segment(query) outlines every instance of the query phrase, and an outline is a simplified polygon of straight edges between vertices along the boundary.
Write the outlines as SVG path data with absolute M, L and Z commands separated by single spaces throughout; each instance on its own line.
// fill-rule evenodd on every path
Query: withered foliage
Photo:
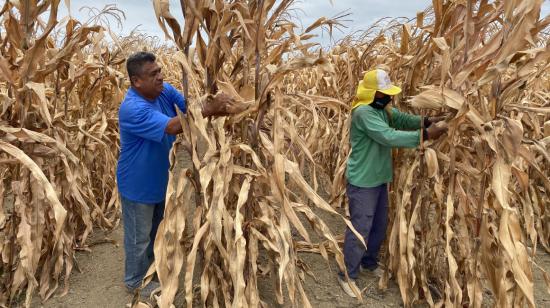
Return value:
M 60 287 L 60 278 L 65 277 L 62 294 L 67 294 L 69 287 L 68 278 L 75 266 L 75 250 L 89 250 L 87 239 L 94 226 L 107 229 L 119 224 L 120 209 L 115 188 L 115 168 L 118 149 L 118 128 L 116 114 L 126 86 L 124 75 L 118 69 L 125 59 L 122 46 L 132 41 L 120 42 L 118 47 L 107 46 L 105 37 L 109 32 L 100 26 L 81 23 L 69 18 L 60 24 L 58 20 L 59 1 L 5 1 L 0 9 L 0 240 L 0 306 L 11 306 L 21 293 L 27 292 L 24 302 L 27 307 L 36 290 L 45 301 Z
M 153 5 L 159 24 L 178 49 L 163 48 L 156 50 L 168 81 L 180 87 L 188 99 L 188 114 L 179 116 L 185 129 L 174 145 L 165 213 L 155 244 L 156 261 L 149 271 L 147 281 L 156 271 L 163 290 L 156 300 L 160 307 L 171 307 L 178 289 L 184 292 L 186 305 L 249 307 L 265 306 L 258 288 L 259 275 L 274 275 L 276 301 L 311 306 L 303 286 L 308 266 L 300 260 L 299 251 L 317 252 L 343 269 L 340 230 L 331 230 L 320 215 L 323 210 L 350 224 L 343 214 L 350 106 L 356 86 L 364 71 L 377 67 L 385 67 L 405 91 L 394 103 L 401 109 L 425 115 L 448 113 L 449 134 L 436 141 L 424 142 L 419 149 L 394 151 L 395 178 L 391 186 L 386 274 L 378 284 L 385 289 L 391 275 L 397 280 L 405 306 L 424 302 L 432 306 L 481 306 L 484 289 L 492 291 L 495 306 L 534 306 L 533 281 L 538 246 L 550 253 L 550 158 L 548 151 L 550 134 L 548 25 L 550 17 L 539 17 L 542 1 L 433 1 L 433 6 L 412 19 L 384 20 L 322 52 L 311 40 L 314 28 L 334 29 L 340 20 L 322 18 L 302 31 L 291 18 L 292 0 L 181 1 L 179 6 L 170 7 L 167 0 L 154 0 Z M 21 292 L 27 292 L 27 306 L 35 289 L 46 300 L 72 272 L 75 249 L 87 249 L 86 240 L 94 225 L 108 229 L 118 225 L 119 211 L 114 174 L 118 149 L 116 113 L 127 85 L 121 65 L 135 41 L 118 38 L 108 29 L 68 19 L 60 36 L 55 35 L 59 1 L 7 1 L 1 11 L 3 29 L 0 42 L 0 180 L 0 247 L 1 259 L 0 304 L 7 305 Z M 201 116 L 201 104 L 221 90 L 237 98 L 238 115 L 207 120 Z M 175 168 L 176 153 L 187 152 L 193 164 L 189 169 Z M 179 21 L 169 11 L 181 10 L 185 18 Z M 331 179 L 331 187 L 320 187 L 321 177 Z M 330 191 L 330 199 L 319 196 L 322 189 Z M 135 297 L 134 306 L 146 306 Z M 151 48 L 149 41 L 138 48 Z M 105 44 L 107 34 L 114 43 Z

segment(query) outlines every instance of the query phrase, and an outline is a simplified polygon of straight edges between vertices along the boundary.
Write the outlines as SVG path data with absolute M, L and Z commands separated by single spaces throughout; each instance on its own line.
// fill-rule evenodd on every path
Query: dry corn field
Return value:
M 335 230 L 324 220 L 329 214 L 351 227 L 346 215 L 345 175 L 351 106 L 357 84 L 368 69 L 385 68 L 404 91 L 394 102 L 399 109 L 423 115 L 448 114 L 449 133 L 436 141 L 424 141 L 418 149 L 394 150 L 394 179 L 390 192 L 390 218 L 383 261 L 386 269 L 377 286 L 384 290 L 392 280 L 397 282 L 403 306 L 535 307 L 534 272 L 542 271 L 550 295 L 550 277 L 537 262 L 537 253 L 550 254 L 550 16 L 540 16 L 542 1 L 434 0 L 433 5 L 412 19 L 386 19 L 341 40 L 328 51 L 311 42 L 316 30 L 330 31 L 341 26 L 343 15 L 319 20 L 302 30 L 292 16 L 293 0 L 183 0 L 175 7 L 166 0 L 152 0 L 159 27 L 164 31 L 171 44 L 161 44 L 142 34 L 119 37 L 105 20 L 120 21 L 124 13 L 110 6 L 85 22 L 59 15 L 60 0 L 4 1 L 0 13 L 0 307 L 29 306 L 36 295 L 43 301 L 68 292 L 78 250 L 93 251 L 88 235 L 120 226 L 120 204 L 114 178 L 119 149 L 117 111 L 129 84 L 123 64 L 132 51 L 148 50 L 157 54 L 167 81 L 180 89 L 189 101 L 188 114 L 179 114 L 184 130 L 174 145 L 164 218 L 155 241 L 155 261 L 145 280 L 157 273 L 162 291 L 149 303 L 135 295 L 131 307 L 173 307 L 177 293 L 182 294 L 184 306 L 233 307 L 268 306 L 257 282 L 264 276 L 272 277 L 274 297 L 279 304 L 312 307 L 311 296 L 304 287 L 304 278 L 312 273 L 302 257 L 304 252 L 319 254 L 334 267 L 343 269 L 342 229 Z M 201 117 L 201 104 L 220 90 L 237 98 L 239 113 L 233 116 L 209 119 Z M 192 161 L 186 168 L 175 168 L 176 156 L 185 151 Z M 177 19 L 170 12 L 183 11 L 184 20 Z M 486 289 L 493 300 L 486 300 Z

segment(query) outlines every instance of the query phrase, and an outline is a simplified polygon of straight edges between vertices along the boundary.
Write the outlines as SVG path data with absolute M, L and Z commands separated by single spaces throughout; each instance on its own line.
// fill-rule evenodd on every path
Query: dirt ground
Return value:
M 32 307 L 52 307 L 67 308 L 71 307 L 94 308 L 98 307 L 113 308 L 125 307 L 131 300 L 131 295 L 126 292 L 122 281 L 123 273 L 124 255 L 122 243 L 123 233 L 122 228 L 118 227 L 111 233 L 106 236 L 116 241 L 116 246 L 110 243 L 94 246 L 92 252 L 78 252 L 77 261 L 82 273 L 74 272 L 69 279 L 70 285 L 69 293 L 63 297 L 55 297 L 42 304 L 39 298 L 35 298 Z M 366 288 L 364 302 L 360 303 L 346 296 L 338 285 L 336 278 L 336 267 L 334 263 L 327 263 L 320 255 L 305 253 L 300 255 L 309 266 L 316 278 L 306 277 L 305 288 L 313 307 L 398 307 L 402 306 L 398 287 L 395 281 L 390 281 L 389 289 L 383 292 L 377 290 L 377 279 L 371 275 L 365 273 L 361 275 L 357 285 L 361 288 Z M 548 294 L 540 271 L 535 270 L 535 295 L 537 307 L 550 307 L 550 294 Z M 276 302 L 270 277 L 266 277 L 260 281 L 263 300 L 271 307 L 281 307 Z M 537 263 L 550 272 L 550 255 L 540 251 Z M 106 235 L 99 231 L 91 238 L 90 243 L 103 239 Z M 287 301 L 282 307 L 291 307 L 290 303 Z M 178 300 L 178 308 L 182 303 Z M 330 227 L 339 227 L 338 224 Z
M 127 293 L 122 282 L 124 255 L 122 244 L 123 229 L 119 227 L 108 236 L 117 241 L 118 245 L 106 244 L 95 246 L 92 253 L 78 253 L 77 261 L 83 273 L 74 272 L 69 279 L 71 288 L 68 294 L 63 297 L 55 297 L 42 304 L 36 297 L 32 307 L 58 307 L 62 308 L 77 307 L 89 308 L 104 307 L 123 307 L 131 301 L 131 295 Z M 306 277 L 306 290 L 310 296 L 311 302 L 314 307 L 348 307 L 361 306 L 351 299 L 347 298 L 340 288 L 336 280 L 335 266 L 331 264 L 331 268 L 327 271 L 329 266 L 319 255 L 308 254 L 303 257 L 307 263 L 311 265 L 311 270 L 316 274 L 316 281 L 310 277 Z M 396 307 L 400 305 L 399 294 L 396 286 L 392 286 L 389 291 L 384 294 L 367 298 L 365 303 L 379 307 L 392 306 Z M 263 294 L 263 299 L 270 306 L 277 307 L 270 280 L 265 278 L 260 287 Z M 375 278 L 366 275 L 361 277 L 359 285 L 364 286 L 375 283 Z

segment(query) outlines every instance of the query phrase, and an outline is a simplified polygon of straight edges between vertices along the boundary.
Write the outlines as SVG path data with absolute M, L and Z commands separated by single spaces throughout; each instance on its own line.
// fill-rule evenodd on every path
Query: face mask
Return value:
M 374 108 L 379 109 L 383 109 L 391 102 L 392 98 L 391 96 L 387 95 L 384 96 L 380 98 L 375 98 L 372 104 L 370 105 Z

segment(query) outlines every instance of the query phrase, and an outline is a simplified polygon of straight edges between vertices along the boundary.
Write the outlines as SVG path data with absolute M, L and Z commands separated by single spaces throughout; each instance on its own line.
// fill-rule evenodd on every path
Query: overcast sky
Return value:
M 332 4 L 330 0 L 298 0 L 294 6 L 294 13 L 300 20 L 304 28 L 322 16 L 331 17 L 345 11 L 352 14 L 344 19 L 350 20 L 344 24 L 349 28 L 344 28 L 345 34 L 335 31 L 334 35 L 336 39 L 353 32 L 365 29 L 379 18 L 386 17 L 415 17 L 417 12 L 423 10 L 431 4 L 432 0 L 332 0 Z M 127 34 L 138 25 L 141 31 L 153 36 L 157 36 L 164 41 L 164 35 L 157 23 L 151 0 L 71 0 L 71 14 L 83 22 L 87 19 L 88 10 L 79 10 L 83 6 L 93 6 L 100 9 L 109 4 L 114 4 L 127 15 L 122 29 L 112 29 L 117 33 Z M 170 0 L 171 12 L 180 20 L 180 24 L 184 24 L 178 0 Z M 550 14 L 550 0 L 545 0 L 543 6 L 541 17 Z M 326 34 L 316 40 L 327 46 L 330 42 Z M 68 10 L 61 10 L 60 15 L 66 15 Z

